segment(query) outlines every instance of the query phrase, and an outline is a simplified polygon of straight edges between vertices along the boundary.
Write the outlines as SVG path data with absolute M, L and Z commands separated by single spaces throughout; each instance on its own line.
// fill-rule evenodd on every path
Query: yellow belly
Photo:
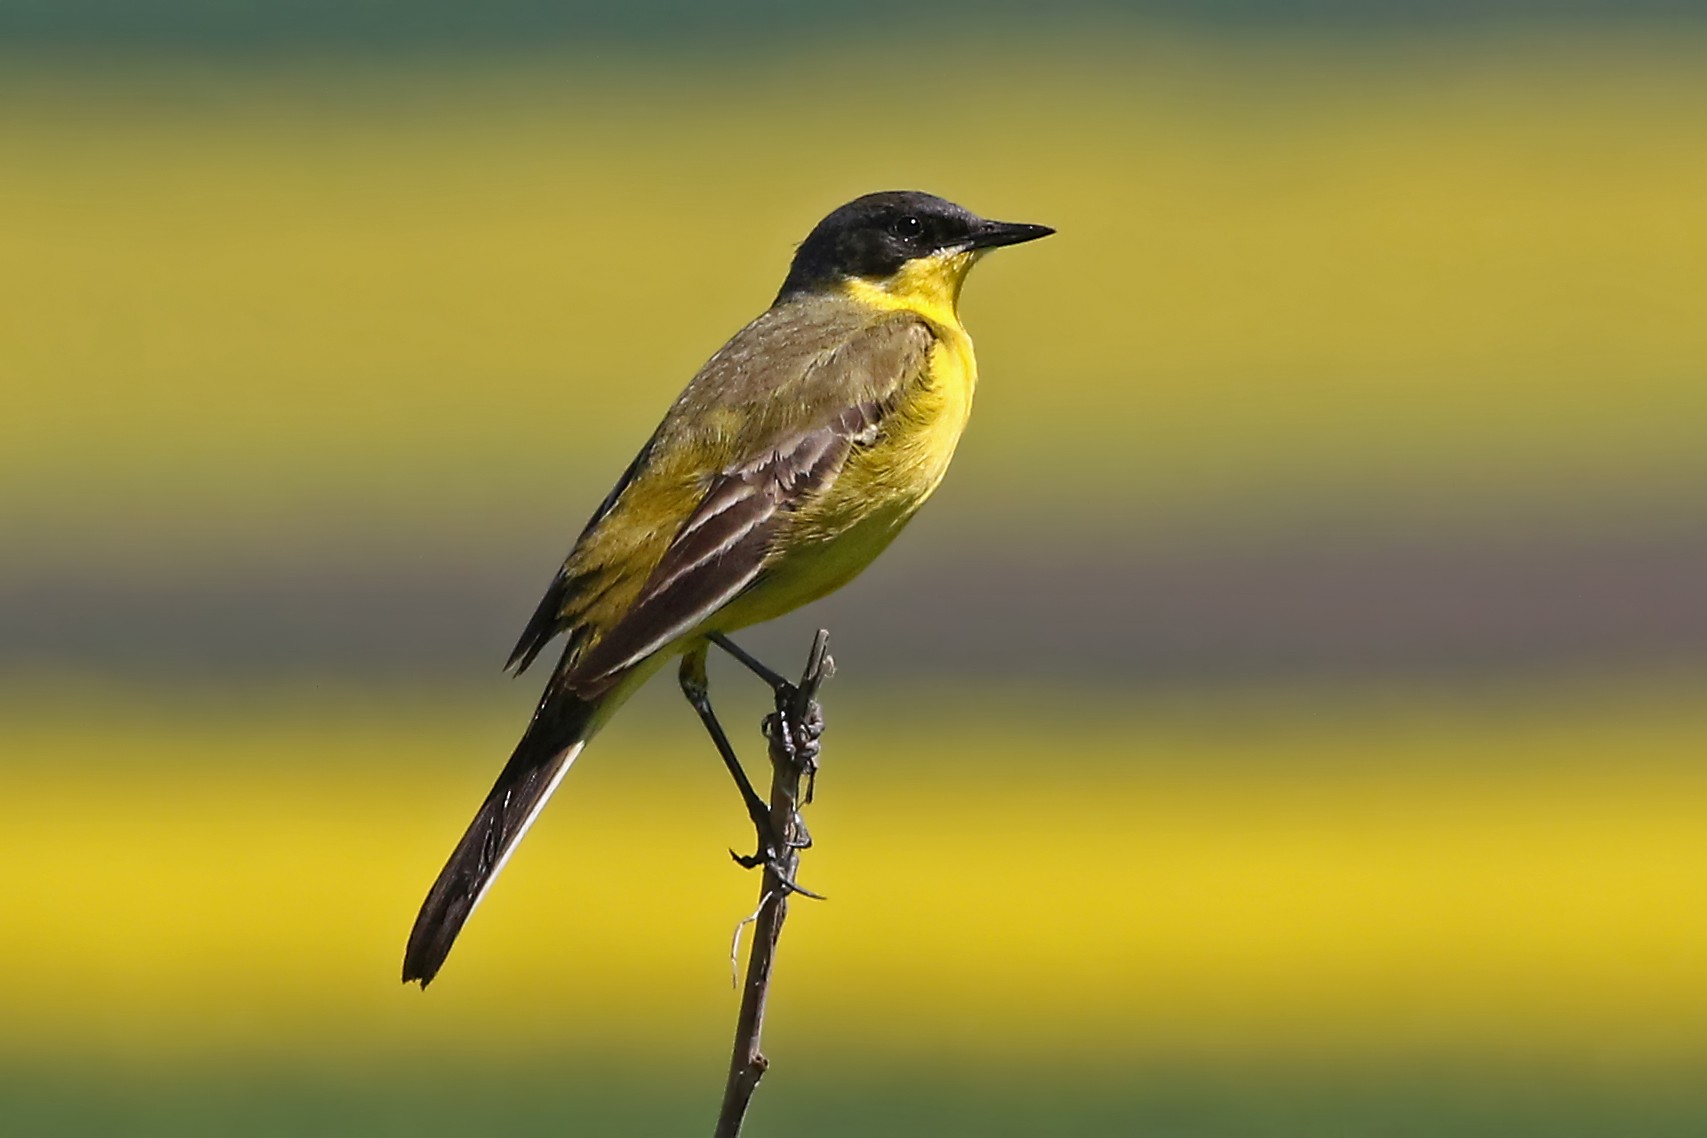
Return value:
M 940 484 L 969 417 L 977 373 L 969 338 L 957 323 L 941 327 L 923 381 L 911 388 L 885 419 L 883 432 L 875 444 L 855 451 L 826 494 L 793 516 L 778 556 L 755 585 L 716 614 L 702 631 L 727 631 L 768 620 L 825 595 L 847 583 L 881 553 Z

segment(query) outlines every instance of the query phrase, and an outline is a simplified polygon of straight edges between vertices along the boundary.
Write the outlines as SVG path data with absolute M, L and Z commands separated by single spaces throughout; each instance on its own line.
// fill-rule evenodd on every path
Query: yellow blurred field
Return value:
M 1429 1055 L 1653 1068 L 1687 1062 L 1707 1039 L 1707 830 L 1707 724 L 1696 705 L 1647 699 L 1493 715 L 1423 704 L 1337 716 L 1281 705 L 1213 729 L 1176 719 L 1084 717 L 1079 730 L 966 731 L 963 714 L 941 722 L 861 713 L 832 743 L 806 879 L 833 900 L 798 905 L 788 933 L 773 1034 L 794 1049 L 855 1047 L 947 1059 L 1309 1059 Z M 733 791 L 692 734 L 620 728 L 590 751 L 427 995 L 397 985 L 398 954 L 417 900 L 503 753 L 508 718 L 442 707 L 393 732 L 382 717 L 123 715 L 102 723 L 12 712 L 0 782 L 0 857 L 15 868 L 0 952 L 0 1052 L 18 1058 L 94 1056 L 143 1063 L 269 1055 L 332 1063 L 345 1054 L 522 1054 L 545 1048 L 701 1055 L 721 1048 L 732 1013 L 728 936 L 756 887 L 721 851 L 747 837 Z
M 1707 77 L 1692 43 L 1557 41 L 1481 51 L 1245 50 L 1165 40 L 944 61 L 933 93 L 942 115 L 858 147 L 880 97 L 831 106 L 788 98 L 797 72 L 752 68 L 741 81 L 547 60 L 419 75 L 405 69 L 44 71 L 15 67 L 2 81 L 0 236 L 6 415 L 0 459 L 0 521 L 22 537 L 122 545 L 138 562 L 202 533 L 217 558 L 335 520 L 472 533 L 525 512 L 540 487 L 608 481 L 694 366 L 770 297 L 796 239 L 828 205 L 876 185 L 925 185 L 992 213 L 1054 223 L 1059 239 L 981 269 L 965 301 L 987 380 L 963 465 L 968 507 L 998 513 L 1040 493 L 1039 463 L 1124 524 L 1210 514 L 1404 507 L 1415 516 L 1618 511 L 1696 500 L 1703 479 L 1707 284 Z

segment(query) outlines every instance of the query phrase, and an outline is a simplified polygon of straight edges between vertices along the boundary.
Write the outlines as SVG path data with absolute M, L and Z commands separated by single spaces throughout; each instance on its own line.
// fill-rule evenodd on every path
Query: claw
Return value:
M 785 875 L 779 871 L 776 875 L 778 884 L 785 894 L 795 894 L 809 899 L 822 901 L 827 899 L 824 895 L 813 891 L 801 885 L 792 878 Z
M 814 799 L 818 756 L 821 750 L 821 740 L 825 727 L 822 709 L 816 700 L 808 701 L 804 715 L 798 719 L 774 712 L 765 717 L 760 725 L 766 737 L 776 740 L 793 763 L 800 768 L 806 779 L 804 802 L 809 805 Z
M 782 860 L 768 853 L 761 851 L 749 856 L 737 854 L 732 848 L 729 852 L 732 859 L 743 868 L 752 869 L 763 866 L 773 874 L 779 887 L 784 894 L 796 894 L 815 900 L 826 900 L 824 896 L 801 885 L 791 876 Z M 799 846 L 791 845 L 791 849 L 805 848 Z
M 821 750 L 821 740 L 825 727 L 823 712 L 816 700 L 808 701 L 804 714 L 798 719 L 774 711 L 762 719 L 761 727 L 766 737 L 777 740 L 791 759 L 810 773 Z

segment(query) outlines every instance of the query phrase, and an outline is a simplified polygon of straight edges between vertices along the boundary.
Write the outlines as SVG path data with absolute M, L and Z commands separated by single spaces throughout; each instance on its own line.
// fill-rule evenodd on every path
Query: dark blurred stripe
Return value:
M 1069 547 L 1057 553 L 907 541 L 852 587 L 798 620 L 748 634 L 754 646 L 790 657 L 798 653 L 801 624 L 818 620 L 834 628 L 839 656 L 896 675 L 1192 681 L 1457 674 L 1707 663 L 1707 533 L 1495 544 L 1441 541 L 1408 545 L 1348 540 L 1125 554 Z M 300 676 L 480 680 L 495 673 L 550 575 L 550 559 L 506 549 L 459 555 L 421 553 L 385 561 L 321 559 L 229 574 L 191 568 L 168 578 L 137 578 L 105 563 L 71 571 L 0 574 L 0 668 L 14 676 L 68 672 L 132 680 L 259 680 Z
M 289 3 L 210 3 L 194 0 L 0 0 L 0 46 L 203 51 L 325 49 L 379 53 L 420 48 L 445 50 L 559 47 L 624 44 L 687 48 L 714 43 L 727 47 L 829 33 L 862 35 L 874 44 L 910 44 L 922 28 L 976 35 L 1053 32 L 1137 22 L 1212 30 L 1410 31 L 1433 28 L 1454 30 L 1700 17 L 1702 5 L 1688 0 L 1502 0 L 1290 0 L 1067 0 L 1050 6 L 1046 26 L 1040 24 L 1035 6 L 1016 0 L 947 0 L 925 7 L 903 0 L 867 0 L 855 8 L 777 0 L 728 0 L 714 5 L 691 0 L 656 0 L 619 4 L 582 0 L 370 0 L 295 0 Z

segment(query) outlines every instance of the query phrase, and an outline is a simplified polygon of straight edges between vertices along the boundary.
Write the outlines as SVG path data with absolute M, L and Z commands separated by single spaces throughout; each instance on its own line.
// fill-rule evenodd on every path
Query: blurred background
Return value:
M 825 623 L 840 662 L 804 880 L 832 900 L 796 905 L 785 939 L 750 1134 L 1691 1136 L 1707 1131 L 1707 148 L 1707 15 L 1685 3 L 1125 3 L 808 7 L 771 3 L 235 3 L 0 0 L 0 855 L 10 867 L 0 939 L 0 1115 L 16 1134 L 660 1134 L 710 1130 L 735 1018 L 729 939 L 758 887 L 723 851 L 751 839 L 737 796 L 669 683 L 642 694 L 587 753 L 427 995 L 396 981 L 415 906 L 515 739 L 541 681 L 498 668 L 577 530 L 697 364 L 772 297 L 796 241 L 833 205 L 872 188 L 919 187 L 1060 236 L 988 258 L 962 300 L 984 372 L 974 422 L 944 489 L 882 563 L 843 594 L 749 639 L 787 671 Z M 755 762 L 763 693 L 723 667 L 716 694 Z

